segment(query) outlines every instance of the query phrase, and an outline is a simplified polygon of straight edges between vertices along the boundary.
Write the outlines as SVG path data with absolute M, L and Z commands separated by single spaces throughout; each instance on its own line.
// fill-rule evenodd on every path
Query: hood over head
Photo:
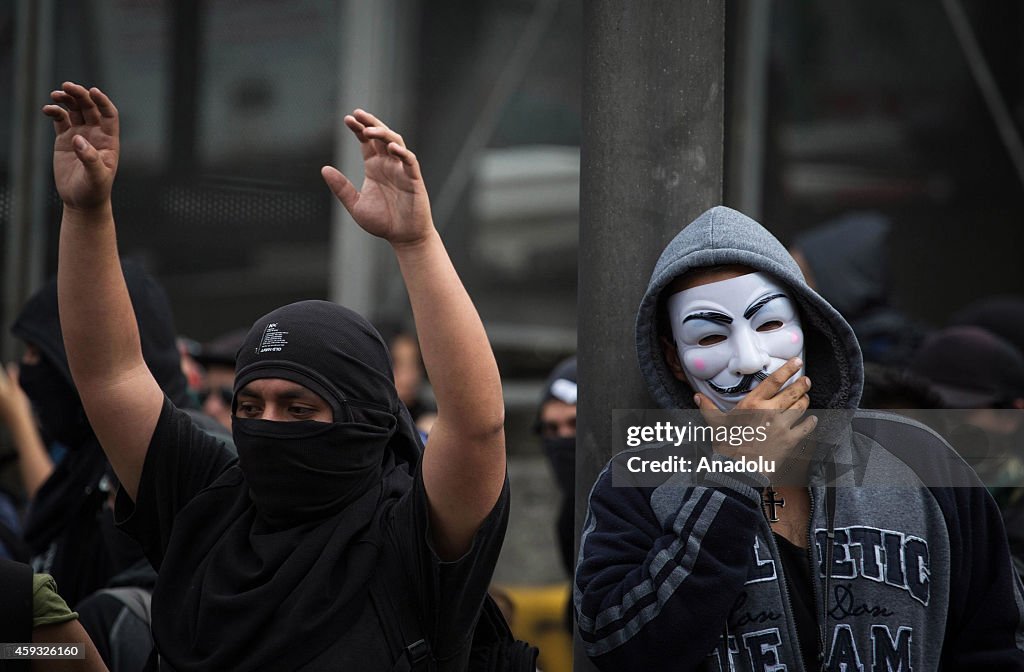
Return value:
M 957 312 L 950 321 L 950 325 L 967 325 L 980 327 L 1008 341 L 1024 354 L 1024 297 L 1013 295 L 997 295 L 980 299 Z
M 852 409 L 857 407 L 863 387 L 863 366 L 860 348 L 851 327 L 833 307 L 807 285 L 797 264 L 778 240 L 753 219 L 724 206 L 717 206 L 707 211 L 682 230 L 668 245 L 660 256 L 637 314 L 636 325 L 637 356 L 641 373 L 655 402 L 665 409 L 694 409 L 693 392 L 688 384 L 675 378 L 666 361 L 661 342 L 662 334 L 672 338 L 665 305 L 667 289 L 674 279 L 695 268 L 725 265 L 742 265 L 771 275 L 789 288 L 799 308 L 805 343 L 805 369 L 812 382 L 811 409 Z
M 867 310 L 888 304 L 889 281 L 886 263 L 886 242 L 890 228 L 887 218 L 875 212 L 859 212 L 845 215 L 820 225 L 796 237 L 792 247 L 803 254 L 813 276 L 816 291 L 851 322 Z
M 1024 355 L 1008 341 L 980 327 L 970 326 L 953 326 L 934 333 L 927 339 L 910 364 L 910 370 L 930 382 L 933 390 L 940 397 L 946 408 L 1010 408 L 1014 400 L 1024 398 Z
M 136 262 L 124 260 L 122 267 L 138 326 L 144 359 L 161 388 L 177 406 L 189 406 L 185 377 L 181 371 L 172 311 L 168 297 L 157 281 Z M 57 280 L 54 276 L 28 300 L 11 328 L 11 332 L 22 341 L 35 344 L 49 363 L 54 366 L 73 389 L 73 382 L 68 363 L 59 320 L 57 297 Z
M 559 362 L 549 374 L 544 383 L 540 406 L 553 399 L 572 405 L 577 405 L 577 365 L 576 356 L 574 355 Z

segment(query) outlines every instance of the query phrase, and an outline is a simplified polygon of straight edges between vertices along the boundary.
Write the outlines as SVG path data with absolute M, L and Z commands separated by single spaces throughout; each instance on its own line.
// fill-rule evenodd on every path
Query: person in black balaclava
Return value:
M 19 381 L 35 410 L 46 444 L 62 446 L 66 451 L 32 499 L 23 535 L 31 550 L 35 571 L 52 574 L 69 604 L 79 612 L 82 625 L 90 635 L 107 664 L 114 670 L 137 669 L 147 658 L 153 646 L 146 608 L 133 611 L 135 603 L 146 605 L 157 576 L 137 542 L 114 526 L 113 505 L 117 479 L 93 432 L 71 376 L 59 322 L 57 281 L 55 277 L 28 300 L 11 331 L 27 345 L 19 367 Z M 191 415 L 208 431 L 213 422 L 191 406 L 181 370 L 170 303 L 162 287 L 138 264 L 127 260 L 123 265 L 125 281 L 134 309 L 144 360 L 167 397 Z
M 574 538 L 576 418 L 577 394 L 576 356 L 572 356 L 560 362 L 552 371 L 545 382 L 535 428 L 541 439 L 544 451 L 551 465 L 561 496 L 556 531 L 562 563 L 568 576 L 573 577 L 576 558 Z M 572 631 L 572 609 L 570 601 L 566 606 L 565 622 L 570 632 Z
M 552 467 L 556 482 L 562 495 L 557 526 L 557 533 L 562 561 L 568 575 L 572 576 L 575 567 L 574 536 L 574 501 L 577 391 L 576 358 L 574 356 L 560 362 L 552 371 L 545 382 L 537 419 L 536 430 L 541 439 L 545 453 Z
M 237 356 L 233 406 L 237 462 L 162 393 L 142 359 L 130 304 L 118 265 L 110 193 L 118 158 L 118 111 L 102 92 L 66 82 L 43 110 L 55 123 L 54 176 L 63 204 L 59 266 L 61 319 L 71 370 L 92 425 L 121 482 L 116 511 L 119 524 L 141 543 L 160 574 L 152 599 L 152 627 L 161 670 L 305 670 L 465 669 L 508 516 L 501 382 L 483 327 L 434 227 L 419 164 L 397 133 L 359 109 L 344 120 L 361 145 L 366 178 L 360 192 L 334 167 L 321 170 L 325 181 L 361 228 L 391 244 L 408 289 L 424 359 L 436 393 L 439 415 L 425 451 L 395 390 L 387 348 L 372 327 L 354 312 L 324 301 L 302 301 L 272 311 L 255 322 Z
M 58 443 L 68 451 L 32 499 L 23 535 L 32 550 L 34 570 L 53 575 L 64 597 L 74 609 L 84 597 L 107 585 L 113 577 L 144 559 L 139 546 L 113 527 L 112 493 L 117 481 L 88 421 L 70 374 L 58 317 L 56 277 L 34 294 L 26 303 L 12 327 L 12 333 L 27 345 L 19 370 L 19 383 L 33 405 L 46 445 Z M 125 262 L 124 275 L 130 297 L 137 308 L 135 313 L 145 361 L 164 392 L 179 405 L 186 406 L 185 381 L 181 374 L 170 305 L 162 288 L 137 263 Z M 154 578 L 150 570 L 147 582 L 151 586 Z

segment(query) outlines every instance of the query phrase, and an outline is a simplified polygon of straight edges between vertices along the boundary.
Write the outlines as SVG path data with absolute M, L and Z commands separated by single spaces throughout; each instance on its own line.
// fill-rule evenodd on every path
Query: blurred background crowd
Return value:
M 63 357 L 48 278 L 55 272 L 59 207 L 50 172 L 52 134 L 39 109 L 56 81 L 97 83 L 117 102 L 123 122 L 121 167 L 114 193 L 122 254 L 139 268 L 139 301 L 154 307 L 155 356 L 173 360 L 188 384 L 178 391 L 228 435 L 234 356 L 252 317 L 292 300 L 327 297 L 355 309 L 376 324 L 391 347 L 398 390 L 428 439 L 432 407 L 400 278 L 383 244 L 357 232 L 322 184 L 318 167 L 328 163 L 358 175 L 359 156 L 339 139 L 342 112 L 365 106 L 399 129 L 421 160 L 438 227 L 487 328 L 504 380 L 513 515 L 493 588 L 518 636 L 540 646 L 542 669 L 557 672 L 571 667 L 567 601 L 573 557 L 577 311 L 577 251 L 587 223 L 579 221 L 583 22 L 583 0 L 252 1 L 224 0 L 21 0 L 0 5 L 0 87 L 13 93 L 0 104 L 0 223 L 3 227 L 2 355 L 5 362 L 19 363 L 0 383 L 0 418 L 8 428 L 0 452 L 0 553 L 54 574 L 63 597 L 98 632 L 129 603 L 95 591 L 151 585 L 137 549 L 125 548 L 110 522 L 111 474 L 94 451 Z M 864 407 L 1024 409 L 1024 146 L 1023 3 L 770 2 L 729 0 L 726 12 L 726 203 L 762 221 L 798 258 L 810 283 L 852 323 L 869 365 Z M 1017 557 L 1024 557 L 1024 498 L 1020 473 L 1007 473 L 999 496 Z M 1013 414 L 988 418 L 1014 448 L 1024 451 L 1024 431 Z M 620 268 L 608 272 L 648 275 L 648 268 Z

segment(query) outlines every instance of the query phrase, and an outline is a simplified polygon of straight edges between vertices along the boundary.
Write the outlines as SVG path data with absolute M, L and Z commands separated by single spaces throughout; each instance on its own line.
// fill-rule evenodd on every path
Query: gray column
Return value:
M 9 166 L 10 211 L 5 236 L 2 347 L 2 359 L 9 362 L 18 354 L 17 341 L 7 332 L 26 300 L 44 280 L 47 231 L 56 229 L 46 220 L 49 188 L 52 183 L 51 162 L 53 135 L 52 126 L 39 109 L 50 100 L 48 94 L 57 83 L 52 80 L 52 62 L 54 7 L 52 0 L 20 0 L 16 9 L 15 68 L 11 131 L 12 148 Z
M 579 372 L 581 388 L 577 461 L 577 531 L 583 524 L 589 490 L 597 473 L 614 452 L 610 443 L 612 410 L 652 406 L 638 373 L 634 343 L 634 317 L 659 252 L 681 227 L 722 199 L 724 90 L 724 2 L 637 3 L 626 0 L 595 0 L 586 3 L 584 25 L 583 145 L 582 150 L 579 273 Z M 592 669 L 579 644 L 575 655 L 577 671 Z
M 341 5 L 339 33 L 338 99 L 335 164 L 357 187 L 361 187 L 363 175 L 360 147 L 343 122 L 343 117 L 357 107 L 367 110 L 407 137 L 406 123 L 407 93 L 410 89 L 408 57 L 415 52 L 412 37 L 418 2 L 400 3 L 396 0 L 380 0 L 368 3 L 349 0 Z M 376 317 L 382 274 L 397 271 L 386 244 L 364 232 L 355 224 L 340 203 L 334 203 L 332 214 L 329 289 L 329 298 L 371 319 Z
M 735 7 L 735 14 L 730 13 L 730 35 L 735 35 L 735 42 L 730 42 L 729 56 L 735 67 L 730 73 L 730 80 L 727 85 L 731 94 L 728 124 L 730 132 L 727 163 L 728 175 L 725 181 L 725 203 L 758 220 L 762 217 L 768 88 L 772 15 L 771 0 L 738 0 L 726 5 L 730 10 Z

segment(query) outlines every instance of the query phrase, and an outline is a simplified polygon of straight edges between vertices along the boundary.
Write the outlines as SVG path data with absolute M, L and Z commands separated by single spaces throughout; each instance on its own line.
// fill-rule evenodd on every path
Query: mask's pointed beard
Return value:
M 768 374 L 765 371 L 761 370 L 751 374 L 744 375 L 740 382 L 736 385 L 728 388 L 718 386 L 709 380 L 707 382 L 710 387 L 720 394 L 727 395 L 744 394 L 750 391 L 754 386 L 767 378 Z

